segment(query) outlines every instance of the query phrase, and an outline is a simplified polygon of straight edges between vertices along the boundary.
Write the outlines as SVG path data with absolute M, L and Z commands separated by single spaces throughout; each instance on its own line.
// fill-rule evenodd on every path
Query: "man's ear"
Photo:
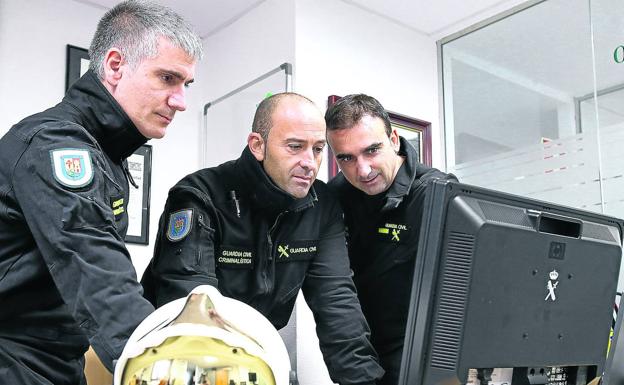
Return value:
M 118 48 L 112 47 L 106 53 L 103 64 L 104 73 L 104 77 L 103 81 L 106 86 L 112 88 L 116 87 L 121 79 L 123 74 L 125 61 L 123 56 Z
M 248 141 L 248 146 L 250 150 L 256 159 L 260 162 L 264 160 L 265 150 L 266 143 L 265 142 L 259 133 L 253 132 L 249 134 L 247 141 Z
M 396 154 L 400 149 L 400 142 L 398 133 L 396 129 L 394 127 L 390 135 L 390 140 L 392 144 L 392 146 Z

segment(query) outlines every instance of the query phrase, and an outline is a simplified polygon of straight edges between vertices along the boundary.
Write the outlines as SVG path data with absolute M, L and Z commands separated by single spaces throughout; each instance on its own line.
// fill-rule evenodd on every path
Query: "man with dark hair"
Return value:
M 359 94 L 346 96 L 340 99 L 326 111 L 327 138 L 342 171 L 329 184 L 340 200 L 344 211 L 349 256 L 362 309 L 371 328 L 371 340 L 380 358 L 380 362 L 386 373 L 380 384 L 394 385 L 398 382 L 413 273 L 422 216 L 425 187 L 434 179 L 454 179 L 456 177 L 419 164 L 415 149 L 391 127 L 388 114 L 377 100 L 367 95 Z
M 0 332 L 0 381 L 4 384 L 85 384 L 83 356 L 90 344 L 110 372 L 132 331 L 154 308 L 144 298 L 123 240 L 127 229 L 128 173 L 125 159 L 149 139 L 162 137 L 176 112 L 185 110 L 185 86 L 193 81 L 195 63 L 202 55 L 201 40 L 177 14 L 161 6 L 137 1 L 130 1 L 118 4 L 103 16 L 96 31 L 91 48 L 91 69 L 70 88 L 61 102 L 52 108 L 26 118 L 11 128 L 0 140 Z
M 217 287 L 223 295 L 248 303 L 266 316 L 277 329 L 287 325 L 300 288 L 314 315 L 321 349 L 332 380 L 340 384 L 372 384 L 383 374 L 368 338 L 369 330 L 360 308 L 352 281 L 345 243 L 342 215 L 337 202 L 328 194 L 326 184 L 315 180 L 325 144 L 325 123 L 321 113 L 310 100 L 294 93 L 285 93 L 272 96 L 259 104 L 253 123 L 253 128 L 241 157 L 213 168 L 203 169 L 184 178 L 171 189 L 160 223 L 154 257 L 144 275 L 145 296 L 157 307 L 188 294 L 196 285 L 207 284 Z

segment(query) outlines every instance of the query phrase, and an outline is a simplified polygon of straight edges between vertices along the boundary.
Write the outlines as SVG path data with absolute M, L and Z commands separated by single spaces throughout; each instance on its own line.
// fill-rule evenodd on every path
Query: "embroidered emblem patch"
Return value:
M 172 213 L 169 217 L 169 221 L 167 231 L 167 237 L 170 241 L 175 242 L 180 241 L 190 233 L 192 225 L 192 219 L 193 213 L 192 209 L 185 209 Z
M 230 268 L 245 268 L 249 269 L 253 268 L 254 262 L 254 257 L 253 252 L 249 249 L 240 247 L 230 246 L 225 245 L 220 247 L 217 258 L 217 266 L 221 267 Z
M 119 221 L 122 217 L 122 215 L 125 211 L 124 203 L 124 199 L 123 196 L 116 196 L 110 198 L 110 202 L 113 213 L 116 221 Z
M 290 242 L 277 245 L 277 249 L 276 262 L 304 261 L 313 258 L 317 253 L 316 241 L 299 241 L 297 242 Z
M 56 150 L 51 150 L 50 154 L 53 167 L 53 171 L 55 179 L 64 186 L 72 188 L 79 188 L 84 187 L 91 183 L 93 176 L 93 170 L 91 158 L 88 150 L 80 149 L 60 149 Z
M 384 238 L 382 239 L 388 240 L 392 242 L 402 242 L 402 237 L 406 236 L 409 229 L 408 225 L 403 224 L 385 223 L 383 227 L 378 227 L 377 232 Z

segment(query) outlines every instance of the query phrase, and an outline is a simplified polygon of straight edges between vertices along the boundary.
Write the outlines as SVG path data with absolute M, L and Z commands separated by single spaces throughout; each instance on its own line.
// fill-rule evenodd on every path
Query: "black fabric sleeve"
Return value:
M 352 278 L 347 252 L 341 211 L 336 201 L 328 196 L 323 196 L 325 206 L 323 233 L 319 241 L 318 254 L 311 262 L 303 286 L 304 296 L 313 313 L 321 350 L 332 380 L 342 385 L 372 383 L 381 378 L 384 372 L 378 362 L 377 355 L 369 340 L 370 330 L 361 310 Z
M 171 301 L 185 296 L 197 286 L 206 284 L 218 287 L 215 269 L 214 244 L 215 230 L 211 227 L 213 210 L 209 197 L 197 188 L 186 186 L 176 186 L 170 190 L 163 214 L 161 215 L 153 258 L 148 267 L 141 282 L 145 289 L 145 296 L 155 307 L 159 307 Z M 179 229 L 184 225 L 189 226 L 188 229 Z M 176 228 L 178 222 L 180 228 Z
M 137 280 L 135 271 L 121 235 L 117 231 L 115 219 L 110 202 L 111 195 L 124 191 L 106 173 L 105 158 L 81 127 L 68 126 L 40 132 L 23 154 L 13 170 L 12 183 L 17 200 L 43 259 L 62 298 L 74 318 L 89 339 L 92 346 L 106 368 L 112 372 L 114 362 L 120 355 L 127 340 L 134 329 L 154 309 L 142 296 L 142 289 Z M 52 160 L 51 153 L 59 149 L 73 149 L 87 151 L 92 164 L 92 179 L 85 185 L 79 188 L 69 187 L 59 181 Z

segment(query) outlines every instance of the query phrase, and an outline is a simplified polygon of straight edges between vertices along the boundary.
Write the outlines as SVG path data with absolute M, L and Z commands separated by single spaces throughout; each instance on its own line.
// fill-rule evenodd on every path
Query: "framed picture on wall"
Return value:
M 128 171 L 138 188 L 129 185 L 129 198 L 126 206 L 129 223 L 125 241 L 129 243 L 134 243 L 147 245 L 149 242 L 149 220 L 150 198 L 151 178 L 152 156 L 152 146 L 148 145 L 143 145 L 132 154 L 127 160 Z
M 407 140 L 417 151 L 420 163 L 430 166 L 432 162 L 431 149 L 431 123 L 420 119 L 414 118 L 387 110 L 392 128 L 397 130 L 398 134 Z M 333 152 L 328 147 L 328 179 L 333 178 L 339 171 Z M 336 102 L 341 97 L 334 95 L 328 96 L 328 108 Z
M 66 72 L 65 91 L 88 70 L 90 61 L 88 54 L 88 50 L 68 44 L 67 47 L 66 58 Z

